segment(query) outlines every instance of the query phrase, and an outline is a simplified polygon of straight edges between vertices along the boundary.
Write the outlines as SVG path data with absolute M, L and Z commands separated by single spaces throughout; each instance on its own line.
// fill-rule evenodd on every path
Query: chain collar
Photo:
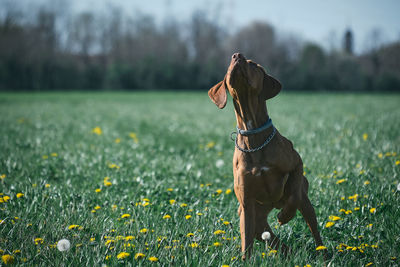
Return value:
M 231 133 L 231 138 L 235 143 L 236 148 L 245 153 L 249 153 L 258 151 L 265 147 L 272 139 L 275 135 L 276 133 L 276 129 L 273 125 L 271 119 L 267 119 L 269 120 L 262 126 L 258 128 L 250 130 L 245 130 L 239 129 L 237 126 L 237 131 Z M 256 148 L 250 149 L 246 149 L 239 146 L 237 142 L 237 138 L 238 134 L 245 136 L 256 134 L 269 128 L 272 127 L 273 129 L 272 133 L 270 134 L 262 145 Z M 235 138 L 233 139 L 233 134 L 236 134 Z

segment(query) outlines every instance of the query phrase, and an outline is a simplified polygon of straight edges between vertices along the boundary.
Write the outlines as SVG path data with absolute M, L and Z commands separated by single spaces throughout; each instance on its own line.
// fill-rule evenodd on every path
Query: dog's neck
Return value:
M 258 128 L 265 124 L 269 118 L 265 101 L 260 101 L 257 99 L 253 99 L 249 101 L 247 99 L 243 99 L 239 101 L 238 99 L 234 99 L 233 101 L 237 123 L 238 128 L 245 130 L 250 130 Z

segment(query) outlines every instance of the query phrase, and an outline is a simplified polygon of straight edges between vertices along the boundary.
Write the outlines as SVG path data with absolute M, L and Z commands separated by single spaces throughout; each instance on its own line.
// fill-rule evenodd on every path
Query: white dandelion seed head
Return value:
M 271 237 L 271 236 L 270 232 L 266 231 L 267 232 L 263 232 L 261 236 L 261 238 L 265 241 L 269 240 Z
M 224 165 L 224 161 L 222 159 L 218 159 L 215 164 L 217 168 L 219 168 L 223 166 Z
M 69 250 L 71 245 L 69 240 L 65 239 L 62 239 L 57 242 L 57 248 L 58 250 L 64 252 L 62 251 L 66 251 Z

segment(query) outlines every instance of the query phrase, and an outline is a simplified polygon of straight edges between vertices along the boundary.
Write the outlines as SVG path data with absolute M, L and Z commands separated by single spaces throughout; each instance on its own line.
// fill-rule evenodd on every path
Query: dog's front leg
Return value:
M 248 200 L 249 201 L 245 201 L 244 205 L 240 204 L 241 206 L 240 223 L 241 241 L 242 255 L 242 259 L 249 258 L 251 254 L 251 251 L 255 235 L 255 208 L 254 201 Z
M 251 254 L 252 245 L 255 237 L 256 227 L 256 203 L 254 197 L 255 197 L 254 178 L 249 171 L 243 168 L 243 164 L 240 164 L 237 159 L 237 155 L 235 152 L 233 163 L 234 185 L 234 191 L 236 196 L 239 203 L 240 229 L 241 237 L 241 241 L 242 259 L 249 258 Z

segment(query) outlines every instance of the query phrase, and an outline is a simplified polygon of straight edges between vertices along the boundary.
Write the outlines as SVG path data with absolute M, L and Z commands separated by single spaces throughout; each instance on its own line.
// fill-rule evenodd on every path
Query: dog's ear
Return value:
M 271 76 L 265 73 L 264 75 L 263 88 L 262 92 L 261 93 L 261 98 L 265 100 L 269 99 L 274 97 L 281 91 L 282 87 L 281 83 L 278 80 Z
M 226 86 L 225 77 L 224 80 L 218 83 L 214 86 L 208 91 L 208 94 L 211 100 L 221 109 L 225 107 L 227 100 L 227 95 L 226 90 L 227 90 Z

